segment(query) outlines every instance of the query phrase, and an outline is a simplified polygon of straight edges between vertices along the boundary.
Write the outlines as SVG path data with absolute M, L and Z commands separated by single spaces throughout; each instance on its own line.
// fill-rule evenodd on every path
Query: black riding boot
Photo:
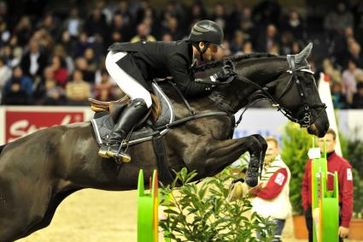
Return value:
M 101 157 L 108 158 L 117 158 L 125 162 L 131 162 L 131 157 L 127 153 L 121 152 L 123 151 L 118 152 L 121 142 L 125 139 L 127 135 L 130 131 L 146 114 L 148 110 L 146 103 L 143 99 L 133 99 L 129 104 L 123 111 L 117 123 L 116 123 L 105 144 L 102 145 L 98 153 Z

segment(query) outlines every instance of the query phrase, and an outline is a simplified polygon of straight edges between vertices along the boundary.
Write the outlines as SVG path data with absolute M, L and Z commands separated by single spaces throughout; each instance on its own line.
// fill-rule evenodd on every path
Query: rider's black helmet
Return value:
M 224 37 L 223 30 L 216 22 L 209 20 L 201 20 L 194 24 L 188 39 L 190 41 L 195 43 L 200 42 L 207 42 L 212 44 L 221 45 L 222 45 Z

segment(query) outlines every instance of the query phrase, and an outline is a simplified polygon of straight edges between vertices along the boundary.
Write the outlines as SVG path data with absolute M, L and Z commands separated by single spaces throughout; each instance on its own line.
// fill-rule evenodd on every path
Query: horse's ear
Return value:
M 298 64 L 304 63 L 305 60 L 310 56 L 312 48 L 313 48 L 313 44 L 310 42 L 300 53 L 296 54 L 295 58 L 295 62 Z

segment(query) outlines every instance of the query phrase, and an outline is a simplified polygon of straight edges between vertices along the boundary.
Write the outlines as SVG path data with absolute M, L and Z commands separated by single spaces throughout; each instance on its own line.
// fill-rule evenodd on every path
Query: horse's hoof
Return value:
M 257 178 L 253 177 L 255 178 L 246 178 L 245 183 L 246 181 L 246 183 L 249 187 L 253 187 L 257 186 L 258 182 L 258 178 L 256 177 Z

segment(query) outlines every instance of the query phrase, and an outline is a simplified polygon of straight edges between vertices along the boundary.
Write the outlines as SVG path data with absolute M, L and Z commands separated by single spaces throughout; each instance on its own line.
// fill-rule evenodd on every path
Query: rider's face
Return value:
M 203 59 L 207 61 L 210 61 L 214 59 L 214 57 L 218 50 L 218 46 L 214 44 L 209 44 L 207 49 L 206 50 L 203 55 Z M 205 43 L 204 42 L 200 42 L 199 45 L 200 49 L 203 49 L 205 45 Z

